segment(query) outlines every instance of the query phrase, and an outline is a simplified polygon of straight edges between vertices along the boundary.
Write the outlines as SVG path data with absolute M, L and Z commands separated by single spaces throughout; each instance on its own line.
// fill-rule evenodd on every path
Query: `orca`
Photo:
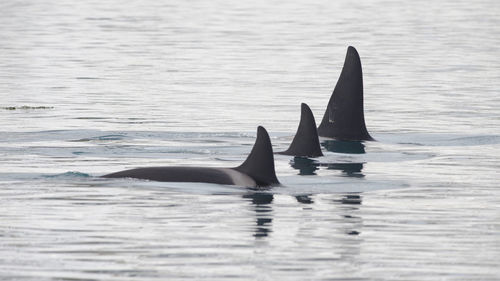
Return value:
M 315 121 L 312 111 L 306 103 L 301 103 L 301 116 L 298 128 L 293 140 L 289 147 L 286 151 L 281 152 L 277 152 L 277 154 L 288 155 L 299 157 L 319 157 L 324 155 L 322 153 Z
M 348 141 L 353 141 L 374 140 L 367 131 L 364 118 L 363 101 L 363 83 L 361 61 L 358 53 L 354 47 L 349 45 L 342 71 L 329 101 L 321 123 L 318 129 L 319 136 L 329 138 Z
M 272 147 L 268 133 L 264 127 L 259 126 L 257 132 L 257 137 L 254 145 L 246 160 L 240 166 L 233 168 L 195 167 L 151 167 L 131 169 L 105 175 L 101 177 L 108 178 L 133 178 L 165 182 L 199 182 L 250 187 L 267 187 L 276 185 L 280 185 L 275 173 L 274 159 Z

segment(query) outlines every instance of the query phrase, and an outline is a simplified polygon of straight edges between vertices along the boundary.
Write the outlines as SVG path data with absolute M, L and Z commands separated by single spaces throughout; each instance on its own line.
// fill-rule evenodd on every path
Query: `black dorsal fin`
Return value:
M 292 142 L 287 150 L 282 152 L 277 153 L 286 155 L 308 157 L 316 157 L 323 156 L 321 149 L 315 120 L 312 112 L 308 105 L 302 102 L 301 107 L 301 116 L 299 125 L 296 133 L 294 138 Z
M 330 99 L 322 121 L 318 129 L 319 136 L 333 138 L 343 140 L 374 140 L 367 131 L 364 118 L 363 99 L 363 83 L 361 61 L 358 53 L 354 47 L 349 46 L 347 52 L 343 68 L 337 83 Z
M 278 185 L 279 183 L 275 173 L 274 159 L 272 145 L 268 134 L 265 128 L 259 125 L 257 132 L 257 137 L 254 145 L 250 153 L 244 163 L 234 169 L 247 175 L 256 181 L 257 185 L 263 187 L 273 185 Z

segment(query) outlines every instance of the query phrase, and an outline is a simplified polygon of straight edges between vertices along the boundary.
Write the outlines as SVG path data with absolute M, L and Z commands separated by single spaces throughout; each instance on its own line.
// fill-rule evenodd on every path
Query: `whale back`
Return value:
M 157 181 L 166 182 L 201 182 L 208 183 L 227 184 L 229 185 L 234 183 L 232 177 L 222 169 L 218 168 L 202 167 L 186 167 L 172 166 L 170 167 L 155 167 L 137 168 L 113 173 L 101 176 L 107 178 L 133 178 Z

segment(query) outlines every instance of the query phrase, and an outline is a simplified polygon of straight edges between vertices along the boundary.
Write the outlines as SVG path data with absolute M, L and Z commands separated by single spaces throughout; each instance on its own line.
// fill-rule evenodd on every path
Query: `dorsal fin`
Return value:
M 308 105 L 302 102 L 301 107 L 301 117 L 299 125 L 296 133 L 292 142 L 287 150 L 282 152 L 278 152 L 278 154 L 307 157 L 316 157 L 323 156 L 321 149 L 315 120 L 312 112 Z
M 361 61 L 358 53 L 354 47 L 349 46 L 347 52 L 343 68 L 338 81 L 333 92 L 321 123 L 318 129 L 319 136 L 333 138 L 343 140 L 374 140 L 367 131 L 364 118 L 363 101 L 363 83 Z
M 266 129 L 259 125 L 257 132 L 257 137 L 254 145 L 250 153 L 244 163 L 234 169 L 247 175 L 256 181 L 257 185 L 263 187 L 263 186 L 278 185 L 279 183 L 275 173 L 274 159 L 272 147 L 270 139 Z

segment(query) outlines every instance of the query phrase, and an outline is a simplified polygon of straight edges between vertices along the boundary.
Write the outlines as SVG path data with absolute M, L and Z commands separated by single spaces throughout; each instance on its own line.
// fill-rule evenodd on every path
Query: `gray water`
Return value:
M 500 280 L 500 191 L 498 187 L 500 159 L 500 1 L 250 1 L 59 1 L 9 0 L 0 2 L 0 254 L 0 280 Z M 361 56 L 364 74 L 366 124 L 377 142 L 324 144 L 325 157 L 309 160 L 275 156 L 277 174 L 283 186 L 264 191 L 210 184 L 152 182 L 126 179 L 101 179 L 97 176 L 131 167 L 167 165 L 230 167 L 241 164 L 252 147 L 258 124 L 269 130 L 275 151 L 286 149 L 297 129 L 301 101 L 309 104 L 319 122 L 338 77 L 348 45 L 356 46 Z

